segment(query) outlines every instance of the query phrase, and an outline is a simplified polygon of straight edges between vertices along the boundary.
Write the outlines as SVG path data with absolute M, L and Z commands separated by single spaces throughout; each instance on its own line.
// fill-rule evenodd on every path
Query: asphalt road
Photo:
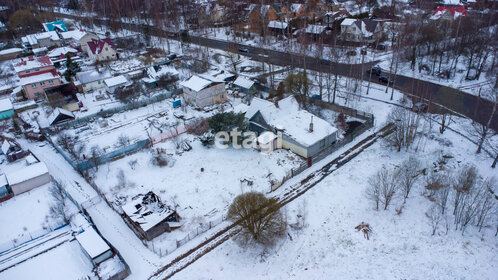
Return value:
M 355 77 L 361 77 L 362 71 L 365 79 L 368 79 L 368 75 L 364 71 L 373 65 L 373 63 L 366 63 L 363 67 L 363 71 L 361 65 L 355 65 L 335 63 L 325 60 L 302 55 L 292 54 L 285 52 L 244 45 L 238 43 L 190 35 L 188 38 L 188 43 L 205 46 L 211 48 L 237 53 L 247 56 L 256 61 L 260 61 L 275 65 L 296 67 L 309 69 L 315 71 L 337 73 L 342 76 Z M 395 81 L 395 88 L 403 92 L 429 100 L 429 103 L 433 103 L 438 104 L 482 124 L 486 124 L 491 117 L 492 109 L 496 104 L 484 99 L 468 94 L 457 89 L 401 75 L 397 75 Z M 166 32 L 155 27 L 149 27 L 151 34 L 160 37 L 167 37 L 174 40 L 178 40 L 182 38 L 176 33 Z M 137 24 L 123 24 L 123 28 L 140 32 L 144 30 L 144 26 Z M 490 127 L 498 132 L 498 113 L 495 113 L 492 120 Z M 94 23 L 109 24 L 109 20 L 98 19 L 94 19 Z M 81 19 L 81 17 L 58 14 L 58 16 L 65 17 L 69 17 Z M 376 77 L 372 77 L 371 82 L 385 85 L 378 81 Z M 243 48 L 248 50 L 248 52 L 240 52 L 238 48 Z

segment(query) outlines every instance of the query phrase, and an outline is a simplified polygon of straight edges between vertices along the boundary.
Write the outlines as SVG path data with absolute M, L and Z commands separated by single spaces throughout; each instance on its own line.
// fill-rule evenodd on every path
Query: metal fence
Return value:
M 172 240 L 166 244 L 162 244 L 159 246 L 155 245 L 154 242 L 143 241 L 145 245 L 155 253 L 161 257 L 165 256 L 171 253 L 180 247 L 184 245 L 194 238 L 220 224 L 226 220 L 226 215 L 221 215 L 210 220 L 206 223 L 201 224 L 185 234 L 183 238 Z
M 55 129 L 61 130 L 64 129 L 77 127 L 82 126 L 91 121 L 99 118 L 103 118 L 108 117 L 114 114 L 136 109 L 155 103 L 162 101 L 173 96 L 181 93 L 183 91 L 180 89 L 176 89 L 166 93 L 158 94 L 152 97 L 131 102 L 127 104 L 123 105 L 100 111 L 96 113 L 92 114 L 69 121 L 55 125 Z

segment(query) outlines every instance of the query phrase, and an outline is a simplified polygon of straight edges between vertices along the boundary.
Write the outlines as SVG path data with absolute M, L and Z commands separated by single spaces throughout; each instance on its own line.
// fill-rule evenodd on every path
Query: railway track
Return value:
M 329 175 L 354 158 L 363 151 L 375 143 L 378 139 L 383 138 L 395 130 L 393 124 L 388 124 L 379 130 L 371 134 L 337 157 L 319 169 L 313 172 L 303 179 L 289 186 L 282 188 L 282 192 L 275 193 L 272 197 L 276 199 L 280 207 L 284 206 L 299 197 L 319 183 Z M 172 276 L 181 271 L 197 260 L 229 239 L 241 230 L 236 225 L 241 221 L 238 221 L 218 230 L 200 244 L 179 256 L 161 268 L 152 275 L 148 280 L 162 280 L 171 278 Z

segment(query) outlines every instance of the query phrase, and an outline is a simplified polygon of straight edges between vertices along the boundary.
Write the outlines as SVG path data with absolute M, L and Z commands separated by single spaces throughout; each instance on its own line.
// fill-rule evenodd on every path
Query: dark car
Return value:
M 370 74 L 370 71 L 373 75 L 377 76 L 380 76 L 382 72 L 381 73 L 381 68 L 378 66 L 373 66 L 371 69 L 367 70 L 367 73 Z
M 248 53 L 249 51 L 250 50 L 246 48 L 242 48 L 242 47 L 238 49 L 240 51 L 238 52 Z
M 385 83 L 389 83 L 389 78 L 386 76 L 381 74 L 378 79 L 380 80 L 378 81 Z

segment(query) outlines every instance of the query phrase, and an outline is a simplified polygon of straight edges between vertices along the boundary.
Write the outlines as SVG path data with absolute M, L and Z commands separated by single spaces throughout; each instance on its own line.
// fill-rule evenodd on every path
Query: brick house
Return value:
M 31 56 L 27 58 L 21 58 L 13 62 L 14 69 L 20 79 L 21 85 L 24 91 L 24 94 L 27 99 L 38 99 L 44 97 L 44 89 L 56 86 L 62 84 L 61 80 L 55 69 L 54 65 L 48 56 L 38 57 Z

